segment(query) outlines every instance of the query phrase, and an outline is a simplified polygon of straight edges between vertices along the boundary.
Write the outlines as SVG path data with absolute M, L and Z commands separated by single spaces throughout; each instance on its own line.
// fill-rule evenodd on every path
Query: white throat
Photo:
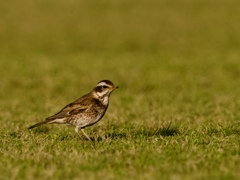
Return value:
M 103 99 L 103 101 L 102 101 L 105 106 L 108 105 L 109 101 L 109 96 L 105 96 Z
M 105 95 L 103 98 L 103 93 L 101 93 L 97 92 L 95 95 L 96 98 L 100 99 L 105 106 L 108 105 L 109 101 L 109 95 Z

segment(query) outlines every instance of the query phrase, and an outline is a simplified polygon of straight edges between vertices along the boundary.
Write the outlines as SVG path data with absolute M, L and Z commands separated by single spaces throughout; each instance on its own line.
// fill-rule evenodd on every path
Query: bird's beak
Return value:
M 116 86 L 112 89 L 118 89 L 120 87 Z

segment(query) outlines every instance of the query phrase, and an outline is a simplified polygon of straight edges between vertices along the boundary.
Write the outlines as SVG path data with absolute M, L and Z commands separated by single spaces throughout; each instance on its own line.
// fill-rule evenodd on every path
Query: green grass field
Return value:
M 86 1 L 82 0 L 44 1 L 23 0 L 14 2 L 0 1 L 0 119 L 1 123 L 0 144 L 0 179 L 42 179 L 169 179 L 173 180 L 212 179 L 240 179 L 240 22 L 240 2 L 236 0 L 222 0 L 214 2 L 209 0 L 183 1 L 172 0 L 128 1 Z M 97 124 L 86 129 L 87 133 L 96 140 L 95 142 L 81 141 L 74 132 L 74 128 L 62 125 L 47 125 L 28 131 L 27 127 L 55 113 L 67 104 L 88 92 L 102 79 L 109 79 L 120 87 L 111 96 L 109 109 L 103 119 Z

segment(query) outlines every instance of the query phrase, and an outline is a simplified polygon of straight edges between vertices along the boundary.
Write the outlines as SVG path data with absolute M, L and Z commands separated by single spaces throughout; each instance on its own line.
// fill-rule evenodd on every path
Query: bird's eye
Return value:
M 106 88 L 108 88 L 108 86 L 103 85 L 102 87 L 105 89 Z

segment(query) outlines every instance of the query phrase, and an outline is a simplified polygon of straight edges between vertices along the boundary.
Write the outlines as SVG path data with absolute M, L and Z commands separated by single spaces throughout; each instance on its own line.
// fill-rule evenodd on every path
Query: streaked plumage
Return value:
M 75 130 L 78 135 L 78 129 L 80 128 L 85 137 L 89 140 L 91 140 L 84 130 L 85 127 L 90 126 L 98 122 L 104 115 L 108 107 L 109 103 L 109 98 L 112 91 L 119 87 L 114 85 L 111 81 L 107 80 L 101 80 L 97 85 L 91 92 L 81 97 L 75 101 L 71 103 L 66 106 L 60 111 L 54 115 L 47 118 L 45 120 L 34 125 L 29 127 L 28 129 L 31 129 L 44 124 L 68 124 L 74 126 L 75 126 Z

